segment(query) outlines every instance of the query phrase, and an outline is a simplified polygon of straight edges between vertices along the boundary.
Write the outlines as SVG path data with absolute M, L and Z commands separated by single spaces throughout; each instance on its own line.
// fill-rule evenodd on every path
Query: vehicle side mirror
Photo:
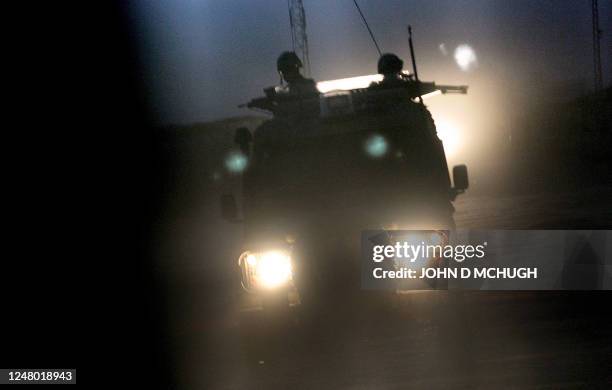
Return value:
M 453 177 L 454 189 L 456 193 L 462 193 L 469 187 L 468 172 L 466 165 L 458 165 L 453 167 Z
M 236 200 L 233 194 L 223 194 L 220 199 L 221 209 L 221 214 L 223 219 L 230 222 L 236 222 L 238 219 L 238 210 Z
M 245 127 L 241 127 L 236 129 L 234 136 L 234 143 L 238 145 L 242 153 L 248 157 L 250 154 L 250 145 L 252 141 L 252 136 L 250 131 Z

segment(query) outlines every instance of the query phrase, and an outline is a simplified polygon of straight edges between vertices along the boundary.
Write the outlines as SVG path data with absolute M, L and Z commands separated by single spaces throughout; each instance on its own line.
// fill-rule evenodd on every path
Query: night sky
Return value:
M 406 26 L 412 23 L 420 78 L 439 83 L 470 84 L 470 94 L 465 97 L 436 97 L 432 106 L 445 104 L 449 113 L 463 111 L 472 116 L 486 103 L 489 119 L 472 119 L 472 126 L 497 126 L 509 113 L 504 108 L 514 101 L 543 95 L 532 88 L 556 84 L 570 86 L 568 93 L 579 93 L 593 87 L 593 74 L 590 0 L 555 1 L 495 0 L 460 1 L 456 0 L 383 1 L 361 0 L 360 5 L 383 51 L 396 53 L 410 65 Z M 138 1 L 131 4 L 131 18 L 143 65 L 143 75 L 151 105 L 160 123 L 187 123 L 212 120 L 251 113 L 235 106 L 261 94 L 264 87 L 278 83 L 275 62 L 279 53 L 291 48 L 287 0 L 268 0 L 178 1 Z M 378 55 L 351 0 L 304 0 L 313 78 L 323 80 L 375 73 Z M 600 1 L 600 21 L 603 34 L 601 43 L 605 85 L 609 85 L 612 26 L 611 1 Z M 460 70 L 453 58 L 453 51 L 459 44 L 469 44 L 476 52 L 479 66 L 467 72 Z M 440 48 L 442 43 L 448 51 L 446 56 Z M 466 121 L 467 117 L 459 115 L 458 120 Z

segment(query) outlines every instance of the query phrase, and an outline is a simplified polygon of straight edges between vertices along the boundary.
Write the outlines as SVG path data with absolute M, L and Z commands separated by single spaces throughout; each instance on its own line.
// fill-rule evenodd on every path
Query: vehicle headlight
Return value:
M 240 257 L 239 264 L 243 270 L 243 283 L 245 288 L 249 289 L 254 287 L 271 289 L 285 285 L 292 280 L 292 271 L 291 256 L 287 251 L 269 251 L 256 253 L 250 252 L 246 252 Z

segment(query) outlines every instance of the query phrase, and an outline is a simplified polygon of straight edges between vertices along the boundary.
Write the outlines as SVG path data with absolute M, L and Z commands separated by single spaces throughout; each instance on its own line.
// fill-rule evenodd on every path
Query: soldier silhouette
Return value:
M 287 84 L 287 92 L 293 95 L 297 95 L 301 97 L 311 97 L 319 94 L 315 81 L 312 79 L 304 77 L 300 72 L 300 68 L 304 67 L 296 53 L 287 51 L 282 53 L 277 60 L 277 69 L 281 77 Z
M 378 73 L 383 75 L 383 80 L 379 82 L 374 82 L 370 84 L 370 89 L 378 89 L 393 88 L 403 86 L 405 86 L 407 81 L 412 81 L 412 77 L 403 73 L 402 74 L 403 62 L 397 55 L 390 53 L 385 53 L 378 59 L 377 68 Z

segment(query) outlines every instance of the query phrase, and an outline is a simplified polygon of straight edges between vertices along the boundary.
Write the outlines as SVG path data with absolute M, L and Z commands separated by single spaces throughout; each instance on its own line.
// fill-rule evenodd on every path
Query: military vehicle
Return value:
M 421 97 L 433 91 L 467 93 L 467 86 L 439 86 L 406 76 L 390 88 L 378 83 L 366 88 L 335 90 L 313 96 L 298 96 L 287 93 L 278 87 L 265 90 L 266 96 L 252 100 L 247 106 L 271 112 L 274 116 L 251 133 L 244 127 L 236 131 L 235 140 L 248 163 L 242 174 L 241 218 L 234 194 L 223 195 L 221 201 L 222 215 L 226 220 L 243 223 L 244 246 L 238 262 L 244 294 L 242 303 L 245 310 L 276 310 L 330 300 L 360 289 L 360 231 L 367 229 L 424 229 L 445 232 L 454 228 L 452 201 L 469 186 L 466 165 L 454 166 L 452 187 L 442 142 L 437 136 L 435 124 Z M 441 233 L 440 237 L 446 241 L 449 235 Z

